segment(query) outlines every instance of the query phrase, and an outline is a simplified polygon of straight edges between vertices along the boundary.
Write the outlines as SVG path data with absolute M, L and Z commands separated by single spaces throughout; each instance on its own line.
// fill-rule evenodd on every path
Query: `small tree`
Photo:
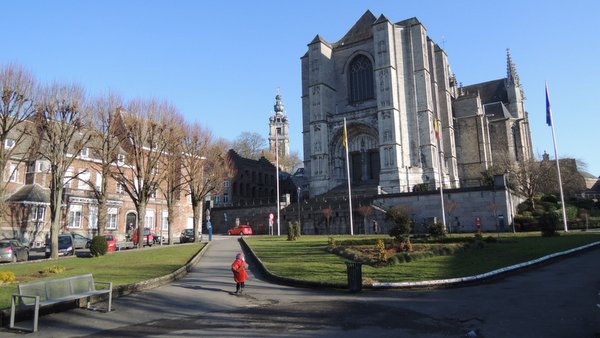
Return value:
M 363 225 L 365 235 L 367 233 L 368 225 L 368 218 L 373 212 L 373 207 L 370 205 L 363 205 L 358 208 L 359 213 L 363 216 Z
M 331 207 L 327 207 L 323 209 L 322 210 L 323 214 L 326 220 L 326 228 L 329 235 L 330 232 L 329 228 L 330 224 L 330 220 L 332 216 L 333 212 L 333 210 Z
M 409 252 L 412 248 L 410 241 L 411 223 L 412 221 L 410 215 L 410 207 L 403 205 L 398 205 L 391 208 L 386 212 L 386 219 L 393 221 L 395 225 L 392 229 L 389 234 L 392 238 L 393 236 L 397 242 L 403 244 L 405 250 Z

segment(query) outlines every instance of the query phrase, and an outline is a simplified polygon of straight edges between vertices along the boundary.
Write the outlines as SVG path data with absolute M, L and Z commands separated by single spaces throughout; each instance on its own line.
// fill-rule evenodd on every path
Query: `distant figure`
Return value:
M 236 289 L 235 294 L 242 294 L 245 286 L 245 282 L 248 277 L 246 270 L 248 266 L 245 261 L 245 257 L 243 253 L 238 253 L 235 260 L 232 264 L 231 268 L 234 276 L 234 280 L 236 283 Z
M 378 234 L 379 230 L 378 228 L 378 224 L 376 220 L 373 220 L 372 222 L 373 232 L 374 234 Z

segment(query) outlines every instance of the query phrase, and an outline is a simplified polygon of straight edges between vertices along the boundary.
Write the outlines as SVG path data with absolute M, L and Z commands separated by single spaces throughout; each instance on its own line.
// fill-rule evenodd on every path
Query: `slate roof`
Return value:
M 477 84 L 462 87 L 463 93 L 466 94 L 476 94 L 478 91 L 479 93 L 482 104 L 487 104 L 495 102 L 499 102 L 508 103 L 508 95 L 506 89 L 505 83 L 505 79 L 499 79 Z
M 45 188 L 38 184 L 29 184 L 23 186 L 7 198 L 7 202 L 14 203 L 39 203 L 50 204 L 50 189 Z
M 376 22 L 377 19 L 368 9 L 342 39 L 335 43 L 334 46 L 337 47 L 345 45 L 363 40 L 368 39 L 373 37 L 372 25 Z

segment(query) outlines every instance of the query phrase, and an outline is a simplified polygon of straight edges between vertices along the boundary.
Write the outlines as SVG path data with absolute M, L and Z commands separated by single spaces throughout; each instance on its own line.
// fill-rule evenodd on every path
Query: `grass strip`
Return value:
M 150 249 L 132 250 L 110 253 L 104 256 L 98 257 L 83 258 L 77 257 L 54 260 L 32 261 L 22 264 L 0 265 L 0 272 L 13 272 L 18 282 L 28 282 L 66 277 L 83 274 L 92 273 L 96 281 L 113 281 L 113 287 L 130 284 L 166 275 L 175 271 L 184 265 L 207 244 L 203 243 L 199 245 L 189 244 L 159 247 Z M 0 309 L 10 307 L 10 296 L 18 291 L 15 283 L 0 283 Z M 45 272 L 55 266 L 64 267 L 64 271 L 57 273 L 49 273 Z
M 471 250 L 448 256 L 436 256 L 415 261 L 382 267 L 363 266 L 363 279 L 368 281 L 389 282 L 418 281 L 444 279 L 471 276 L 527 261 L 595 242 L 600 241 L 600 233 L 574 232 L 553 237 L 542 237 L 537 233 L 504 234 L 485 234 L 497 238 L 497 243 L 486 243 L 483 248 Z M 363 236 L 302 236 L 298 241 L 288 241 L 283 237 L 245 237 L 248 243 L 270 271 L 277 275 L 303 280 L 337 282 L 345 283 L 347 279 L 345 263 L 347 259 L 326 251 L 328 237 L 334 237 L 338 243 L 347 240 L 360 238 Z M 452 237 L 473 237 L 472 233 L 462 235 L 452 235 Z M 364 238 L 371 238 L 374 236 L 364 236 Z M 379 238 L 389 238 L 387 235 Z

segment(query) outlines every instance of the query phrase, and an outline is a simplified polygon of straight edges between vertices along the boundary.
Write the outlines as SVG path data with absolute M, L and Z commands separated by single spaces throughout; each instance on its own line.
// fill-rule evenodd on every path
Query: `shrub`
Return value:
M 556 229 L 557 229 L 559 221 L 558 215 L 554 212 L 547 212 L 540 216 L 539 221 L 541 228 L 542 236 L 549 237 L 557 235 Z
M 422 183 L 413 186 L 413 192 L 425 192 L 429 191 L 429 184 L 427 183 Z
M 389 235 L 399 241 L 407 240 L 411 231 L 411 224 L 410 211 L 408 207 L 401 205 L 393 207 L 386 212 L 386 218 L 394 222 L 395 226 L 391 229 Z
M 105 237 L 103 236 L 95 236 L 91 241 L 90 247 L 90 251 L 91 255 L 95 257 L 102 256 L 106 254 L 108 249 L 108 245 Z
M 288 222 L 288 241 L 298 240 L 296 239 L 300 238 L 301 232 L 301 226 L 299 222 L 297 221 L 293 221 Z
M 558 202 L 558 200 L 556 196 L 552 195 L 543 195 L 540 200 L 543 202 L 549 202 L 547 203 L 557 204 Z
M 337 247 L 337 243 L 336 240 L 332 237 L 328 237 L 328 247 L 329 247 L 333 249 Z
M 3 283 L 11 283 L 16 281 L 16 277 L 14 273 L 12 272 L 0 272 L 0 282 Z
M 63 266 L 56 265 L 45 268 L 45 269 L 38 272 L 41 274 L 51 274 L 60 273 L 66 270 Z
M 447 236 L 446 235 L 446 231 L 443 223 L 439 222 L 435 222 L 434 224 L 429 227 L 429 235 L 435 238 L 439 238 Z
M 387 261 L 387 253 L 383 239 L 378 239 L 377 242 L 376 247 L 378 259 L 379 260 L 383 262 Z

